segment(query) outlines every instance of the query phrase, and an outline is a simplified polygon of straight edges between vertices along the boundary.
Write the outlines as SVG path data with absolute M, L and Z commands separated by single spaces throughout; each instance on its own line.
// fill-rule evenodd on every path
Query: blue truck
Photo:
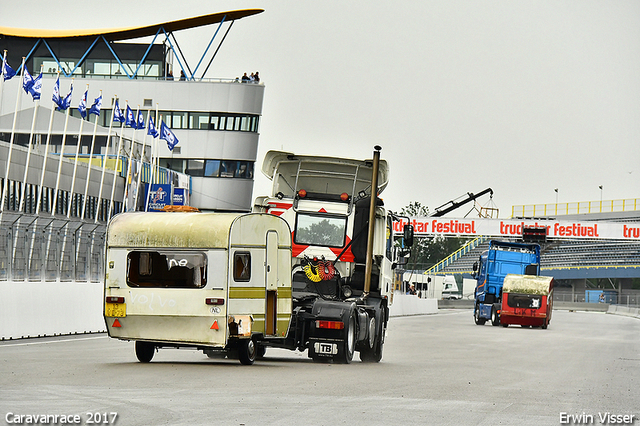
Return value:
M 492 326 L 500 325 L 500 314 L 502 303 L 502 291 L 504 279 L 507 274 L 513 274 L 533 276 L 539 275 L 540 269 L 540 245 L 534 244 L 498 241 L 492 239 L 488 249 L 482 253 L 478 261 L 473 266 L 474 272 L 473 276 L 476 280 L 474 312 L 474 320 L 477 325 L 484 325 L 487 320 L 491 320 Z

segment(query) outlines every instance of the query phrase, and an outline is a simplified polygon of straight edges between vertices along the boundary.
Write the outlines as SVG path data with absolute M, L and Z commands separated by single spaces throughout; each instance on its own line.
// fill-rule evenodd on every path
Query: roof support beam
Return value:
M 129 78 L 135 78 L 137 75 L 140 68 L 144 63 L 154 43 L 160 32 L 161 28 L 159 28 L 156 33 L 153 39 L 150 43 L 148 48 L 147 49 L 133 75 L 133 76 Z
M 185 65 L 189 74 L 189 79 L 192 79 L 193 75 L 193 74 L 183 53 L 173 33 L 171 33 L 171 37 L 172 37 L 177 48 L 182 58 L 185 63 Z M 182 70 L 183 72 L 185 71 L 183 70 Z
M 31 55 L 35 50 L 39 44 L 41 40 L 42 39 L 38 39 L 28 54 L 25 58 L 25 63 L 28 61 Z M 17 71 L 17 73 L 21 73 L 21 71 L 22 63 L 20 67 Z
M 71 75 L 73 75 L 78 67 L 80 67 L 88 55 L 93 49 L 100 37 L 96 37 L 94 41 L 81 58 L 78 63 L 75 67 L 71 72 Z
M 194 70 L 193 74 L 194 76 L 198 69 L 210 47 L 213 41 L 217 35 L 223 23 L 225 22 L 226 16 L 224 16 L 220 22 L 217 29 L 216 30 L 209 43 L 195 69 Z M 204 73 L 203 76 L 204 78 Z
M 104 37 L 105 36 L 101 36 L 107 46 L 116 60 L 119 64 L 121 68 L 127 76 L 129 79 L 133 79 L 133 76 L 130 75 L 125 68 L 123 64 L 117 55 L 108 42 Z
M 208 70 L 211 64 L 215 58 L 227 35 L 233 25 L 235 21 L 231 21 L 230 25 L 224 35 L 217 48 L 204 71 L 201 78 L 202 81 L 202 79 Z
M 66 77 L 70 77 L 70 73 L 68 75 L 62 66 L 59 60 L 45 39 L 41 39 L 49 51 L 52 56 L 52 57 L 56 63 L 57 63 L 58 67 L 65 76 Z

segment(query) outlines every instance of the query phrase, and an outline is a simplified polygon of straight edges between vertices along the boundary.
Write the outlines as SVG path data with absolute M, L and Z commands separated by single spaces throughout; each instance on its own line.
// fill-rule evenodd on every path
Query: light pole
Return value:
M 556 206 L 558 203 L 558 188 L 555 188 L 554 190 L 556 194 Z
M 600 193 L 600 212 L 602 212 L 602 204 L 603 196 L 602 198 L 603 190 L 603 185 L 599 185 Z

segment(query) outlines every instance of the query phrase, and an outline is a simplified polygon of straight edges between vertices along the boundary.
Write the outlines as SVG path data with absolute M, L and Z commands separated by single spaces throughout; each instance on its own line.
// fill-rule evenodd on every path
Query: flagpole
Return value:
M 120 154 L 122 147 L 123 138 L 125 123 L 123 120 L 121 127 L 120 137 L 119 139 L 116 158 L 116 162 L 114 170 L 109 207 L 107 217 L 107 221 L 111 214 L 111 210 L 114 202 L 116 179 L 117 179 L 118 166 L 120 161 Z M 128 105 L 128 99 L 125 102 L 125 112 Z
M 132 177 L 132 171 L 133 151 L 135 144 L 135 136 L 137 128 L 137 115 L 139 112 L 139 104 L 138 106 L 137 112 L 133 124 L 134 122 L 133 130 L 128 157 L 128 167 L 127 174 L 124 187 L 123 204 L 123 211 L 128 211 L 128 198 L 130 187 L 130 180 Z M 128 117 L 128 110 L 125 111 Z
M 52 208 L 52 216 L 54 216 L 57 209 L 57 203 L 58 193 L 61 175 L 61 171 L 63 162 L 64 153 L 68 124 L 70 104 L 65 110 L 65 123 L 63 132 L 61 148 L 57 174 L 56 183 Z M 71 94 L 73 85 L 73 78 L 72 78 L 70 94 Z
M 6 48 L 3 53 L 2 70 L 0 70 L 0 116 L 2 112 L 2 102 L 4 86 L 5 67 L 7 52 Z
M 75 156 L 74 166 L 70 192 L 71 201 L 69 203 L 69 207 L 67 213 L 67 219 L 69 219 L 71 214 L 71 208 L 73 204 L 75 184 L 75 178 L 76 180 L 78 162 L 81 146 L 81 142 L 83 126 L 86 118 L 82 117 L 79 128 L 78 137 L 78 141 Z M 81 102 L 84 102 L 85 113 L 86 115 L 86 97 L 88 93 L 89 85 L 90 84 L 86 84 L 86 90 Z
M 114 107 L 113 107 L 111 120 L 110 121 L 106 143 L 105 148 L 105 153 L 103 157 L 102 171 L 99 189 L 98 201 L 99 205 L 96 214 L 95 218 L 94 223 L 98 223 L 99 214 L 103 204 L 102 199 L 103 187 L 106 170 L 106 166 L 108 158 L 110 145 L 111 139 L 110 141 L 112 131 L 114 114 L 118 99 L 117 95 L 114 95 L 113 102 Z M 107 214 L 105 221 L 108 221 L 108 216 Z
M 144 132 L 142 144 L 142 149 L 139 162 L 140 162 L 137 181 L 136 182 L 136 192 L 134 200 L 134 209 L 137 209 L 138 204 L 138 200 L 140 197 L 140 190 L 141 180 L 144 168 L 143 158 L 145 153 L 146 147 L 146 140 L 148 132 Z M 149 167 L 151 167 L 151 160 L 149 160 Z M 143 123 L 144 126 L 144 120 Z
M 53 101 L 48 128 L 47 137 L 45 146 L 45 150 L 43 158 L 43 163 L 40 184 L 38 190 L 38 198 L 36 206 L 36 216 L 39 214 L 42 200 L 42 194 L 44 186 L 44 180 L 45 176 L 48 157 L 48 150 L 50 142 L 53 120 L 56 107 L 57 106 L 55 101 Z M 57 71 L 57 80 L 59 77 L 59 68 Z
M 86 208 L 90 178 L 92 166 L 93 151 L 95 147 L 95 142 L 98 124 L 99 113 L 98 113 L 95 120 L 94 125 L 94 129 L 92 137 L 92 140 L 90 148 L 89 165 L 86 178 L 86 182 L 83 200 L 83 205 L 81 215 L 81 220 L 84 220 Z M 102 99 L 102 90 L 100 90 L 99 99 Z M 89 116 L 91 115 L 91 111 L 88 112 Z M 98 202 L 100 201 L 98 198 Z
M 158 172 L 157 169 L 157 161 L 155 157 L 155 152 L 157 149 L 157 137 L 153 136 L 151 151 L 151 174 L 150 178 L 149 187 L 147 191 L 147 195 L 145 205 L 145 212 L 148 211 L 149 202 L 150 198 L 151 190 L 155 178 Z M 158 103 L 156 103 L 156 111 L 154 125 L 154 127 L 157 122 L 158 108 Z M 151 122 L 150 110 L 149 109 L 148 129 Z
M 3 186 L 2 195 L 0 206 L 0 213 L 4 212 L 5 199 L 8 187 L 9 174 L 12 157 L 13 144 L 15 133 L 15 129 L 17 120 L 17 116 L 18 110 L 20 106 L 21 96 L 22 91 L 20 86 L 24 75 L 24 71 L 25 57 L 22 57 L 22 75 L 18 82 L 18 91 L 16 99 L 16 103 L 13 120 L 12 128 L 9 145 L 9 149 L 6 168 L 5 173 L 5 177 Z
M 19 212 L 22 211 L 26 189 L 27 183 L 28 172 L 30 164 L 30 159 L 32 151 L 32 144 L 34 133 L 37 115 L 38 110 L 40 102 L 40 97 L 35 101 L 34 112 L 32 122 L 28 146 L 28 150 L 25 169 L 24 173 L 23 182 L 18 210 Z M 41 74 L 44 67 L 43 63 L 41 66 Z M 26 204 L 25 206 L 25 212 L 26 210 Z

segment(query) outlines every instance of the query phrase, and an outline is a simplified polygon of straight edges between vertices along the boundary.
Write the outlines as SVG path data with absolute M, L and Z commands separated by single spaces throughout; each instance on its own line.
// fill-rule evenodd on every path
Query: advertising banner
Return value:
M 188 189 L 182 188 L 174 188 L 173 197 L 173 205 L 177 206 L 181 206 L 188 205 L 187 194 Z
M 148 211 L 162 211 L 166 205 L 171 205 L 171 184 L 155 184 L 151 185 Z
M 431 236 L 436 235 L 460 237 L 471 236 L 521 237 L 523 227 L 547 227 L 547 238 L 554 239 L 610 239 L 640 241 L 640 223 L 634 222 L 588 221 L 550 220 L 488 219 L 479 218 L 475 219 L 455 219 L 420 217 L 412 217 L 408 220 L 414 227 L 415 236 Z M 401 234 L 406 221 L 396 221 L 393 225 L 395 234 Z

